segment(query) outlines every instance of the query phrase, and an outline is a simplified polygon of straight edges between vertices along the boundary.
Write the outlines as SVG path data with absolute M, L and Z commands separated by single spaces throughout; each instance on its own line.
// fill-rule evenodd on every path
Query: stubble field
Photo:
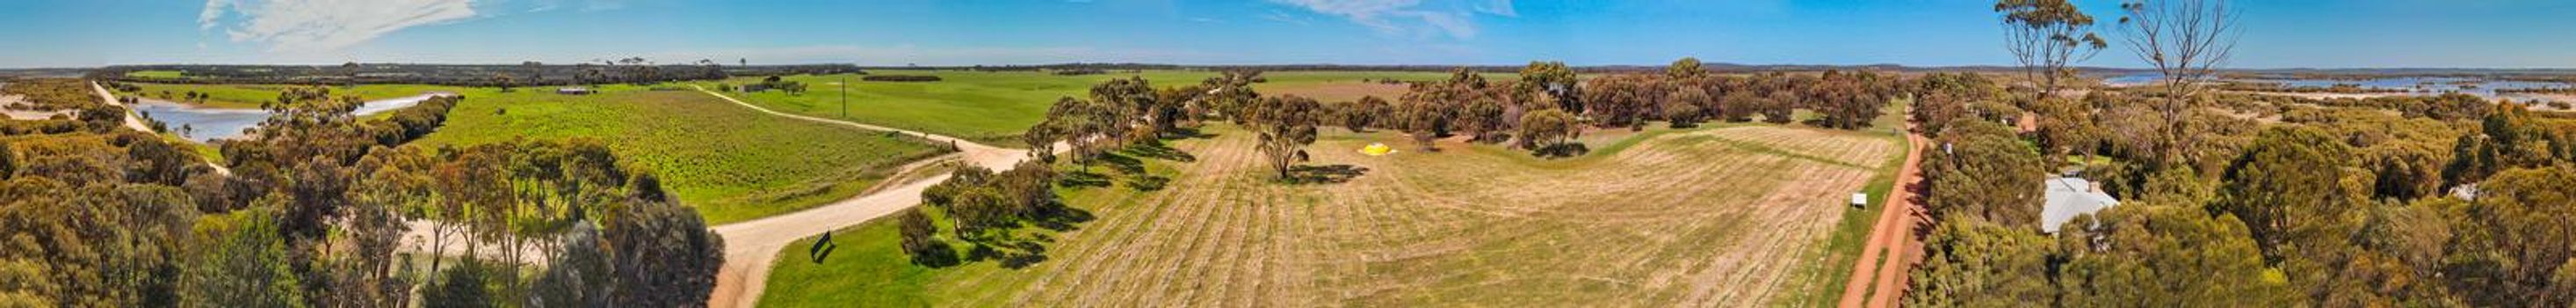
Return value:
M 1445 151 L 1425 154 L 1391 133 L 1330 133 L 1310 149 L 1316 166 L 1346 165 L 1367 170 L 1345 183 L 1292 185 L 1273 183 L 1245 131 L 1217 128 L 1213 138 L 1176 141 L 1174 147 L 1195 155 L 1189 160 L 1149 160 L 1147 171 L 1173 179 L 1158 192 L 1098 187 L 1068 194 L 1070 203 L 1099 217 L 1075 230 L 1053 234 L 1046 261 L 1018 270 L 983 261 L 941 269 L 905 263 L 890 222 L 870 222 L 837 235 L 844 247 L 821 264 L 806 262 L 805 243 L 790 245 L 771 277 L 763 306 L 932 305 L 955 306 L 1015 306 L 1076 303 L 1109 306 L 1672 306 L 1795 304 L 1811 299 L 1816 270 L 1838 261 L 1827 240 L 1853 211 L 1846 199 L 1877 177 L 1900 142 L 1881 134 L 1756 125 L 1729 125 L 1714 128 L 1597 134 L 1586 141 L 1597 150 L 1585 157 L 1545 161 L 1489 145 L 1441 144 Z M 1355 151 L 1368 143 L 1387 143 L 1403 151 L 1391 156 L 1369 157 Z

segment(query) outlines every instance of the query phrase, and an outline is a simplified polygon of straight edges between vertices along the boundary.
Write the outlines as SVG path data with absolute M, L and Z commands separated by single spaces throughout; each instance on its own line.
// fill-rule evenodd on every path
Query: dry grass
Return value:
M 1267 87 L 1259 90 L 1268 95 L 1293 95 L 1316 99 L 1322 102 L 1343 102 L 1356 101 L 1365 96 L 1374 96 L 1393 101 L 1407 92 L 1408 88 L 1405 84 L 1390 84 L 1371 82 L 1347 81 L 1328 81 L 1323 82 L 1284 84 Z
M 1347 183 L 1294 185 L 1276 184 L 1253 150 L 1251 137 L 1238 130 L 1217 129 L 1218 138 L 1177 142 L 1177 147 L 1196 155 L 1197 162 L 1158 162 L 1157 170 L 1179 175 L 1159 192 L 1076 196 L 1074 201 L 1101 218 L 1074 231 L 1058 234 L 1047 261 L 1026 269 L 1004 269 L 983 263 L 943 269 L 902 270 L 905 281 L 919 281 L 918 295 L 943 305 L 978 306 L 1086 305 L 1163 307 L 1168 306 L 1743 306 L 1784 302 L 1800 270 L 1824 259 L 1819 245 L 1843 217 L 1847 195 L 1860 189 L 1897 145 L 1880 135 L 1749 125 L 1688 131 L 1652 131 L 1592 145 L 1601 152 L 1570 160 L 1538 161 L 1524 153 L 1444 143 L 1445 152 L 1421 153 L 1395 134 L 1331 135 L 1310 148 L 1315 165 L 1353 165 L 1369 171 Z M 1405 152 L 1383 157 L 1360 156 L 1355 150 L 1373 141 L 1396 145 Z M 770 300 L 798 292 L 902 292 L 873 289 L 793 291 L 774 285 Z M 782 274 L 803 265 L 785 265 Z

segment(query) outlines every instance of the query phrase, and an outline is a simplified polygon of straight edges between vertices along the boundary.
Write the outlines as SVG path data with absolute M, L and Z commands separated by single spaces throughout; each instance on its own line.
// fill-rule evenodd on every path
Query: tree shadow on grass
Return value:
M 1059 232 L 1070 231 L 1076 228 L 1079 224 L 1089 222 L 1097 218 L 1089 211 L 1078 208 L 1057 204 L 1041 210 L 1029 219 L 1029 224 L 1037 227 Z M 1038 235 L 1039 240 L 1050 240 L 1042 235 Z
M 1196 162 L 1195 156 L 1187 152 L 1176 149 L 1160 143 L 1154 143 L 1128 147 L 1127 152 L 1139 157 L 1150 158 L 1176 162 Z
M 1151 175 L 1137 175 L 1132 177 L 1126 182 L 1128 187 L 1137 191 L 1158 191 L 1164 189 L 1171 180 L 1167 177 Z
M 1113 180 L 1106 175 L 1085 170 L 1076 170 L 1074 171 L 1065 173 L 1057 180 L 1057 186 L 1068 188 L 1081 188 L 1088 187 L 1097 188 L 1108 187 L 1114 184 Z
M 1003 241 L 991 243 L 974 243 L 972 248 L 967 253 L 968 261 L 979 261 L 992 260 L 1000 262 L 1001 266 L 1008 269 L 1021 269 L 1049 259 L 1045 254 L 1047 249 L 1045 245 L 1036 241 Z
M 1557 159 L 1577 157 L 1588 154 L 1589 150 L 1585 144 L 1572 142 L 1550 145 L 1533 150 L 1533 155 L 1537 157 L 1548 159 Z
M 1198 128 L 1186 127 L 1175 127 L 1163 133 L 1160 139 L 1172 140 L 1173 139 L 1210 139 L 1219 136 L 1219 134 L 1207 133 Z
M 1334 164 L 1336 165 L 1308 166 L 1303 165 L 1290 167 L 1289 175 L 1285 182 L 1292 184 L 1333 184 L 1344 183 L 1366 174 L 1370 170 L 1367 168 L 1344 164 Z
M 911 255 L 911 261 L 915 264 L 931 268 L 943 268 L 963 264 L 964 260 L 960 259 L 952 246 L 944 242 L 934 241 L 927 246 L 927 251 Z
M 966 240 L 972 248 L 966 253 L 967 262 L 992 260 L 1009 269 L 1021 269 L 1048 260 L 1048 246 L 1057 240 L 1046 233 L 1035 233 L 1022 235 L 1017 232 L 1005 232 L 997 236 L 988 238 L 975 238 Z M 1032 226 L 1058 232 L 1067 232 L 1077 229 L 1079 224 L 1095 220 L 1095 216 L 1087 211 L 1058 204 L 1033 214 L 1024 222 Z
M 1105 153 L 1093 158 L 1094 164 L 1099 165 L 1104 165 L 1113 171 L 1130 175 L 1145 173 L 1145 166 L 1142 160 L 1129 156 L 1113 153 Z

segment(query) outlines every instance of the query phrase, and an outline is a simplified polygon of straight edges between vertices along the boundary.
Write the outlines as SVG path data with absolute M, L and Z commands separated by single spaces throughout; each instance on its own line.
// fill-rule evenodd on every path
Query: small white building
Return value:
M 2041 227 L 2044 232 L 2053 234 L 2059 230 L 2061 226 L 2079 215 L 2094 213 L 2117 205 L 2120 201 L 2103 191 L 2087 179 L 2072 177 L 2051 177 L 2046 180 L 2045 205 L 2043 209 Z
M 593 94 L 596 92 L 591 89 L 583 87 L 565 87 L 557 89 L 556 93 L 564 95 L 586 95 Z

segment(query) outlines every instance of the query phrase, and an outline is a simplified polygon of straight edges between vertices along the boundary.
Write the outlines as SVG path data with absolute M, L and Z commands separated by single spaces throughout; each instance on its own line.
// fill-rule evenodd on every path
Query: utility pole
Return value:
M 840 78 L 840 96 L 842 108 L 841 109 L 841 117 L 847 119 L 847 98 L 848 94 L 847 89 L 847 76 L 845 75 Z

